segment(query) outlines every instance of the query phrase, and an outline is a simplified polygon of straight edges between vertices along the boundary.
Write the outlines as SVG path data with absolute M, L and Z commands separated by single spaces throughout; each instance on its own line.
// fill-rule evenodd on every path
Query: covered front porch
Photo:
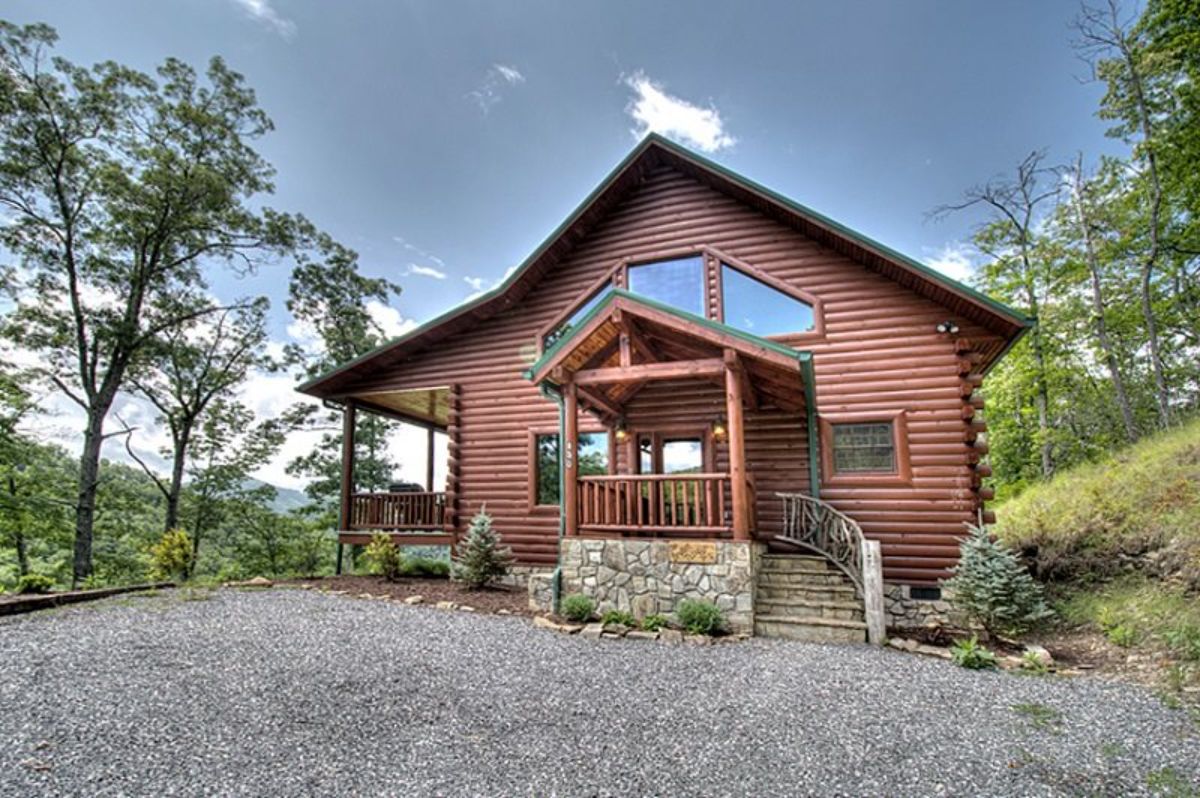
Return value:
M 817 493 L 816 436 L 806 432 L 816 429 L 810 354 L 618 289 L 612 291 L 545 351 L 525 375 L 560 403 L 563 529 L 567 536 L 725 539 L 739 541 L 780 534 L 781 530 L 759 528 L 756 473 L 747 455 L 747 413 L 773 409 L 796 419 L 789 434 L 808 451 L 807 484 L 790 484 L 789 489 Z M 580 432 L 582 415 L 589 414 L 608 430 L 608 474 L 580 474 Z M 696 460 L 671 467 L 669 446 L 694 441 Z M 698 422 L 696 413 L 672 412 L 672 406 L 695 406 L 698 397 L 705 397 L 707 416 Z M 634 414 L 633 407 L 654 403 L 653 414 Z

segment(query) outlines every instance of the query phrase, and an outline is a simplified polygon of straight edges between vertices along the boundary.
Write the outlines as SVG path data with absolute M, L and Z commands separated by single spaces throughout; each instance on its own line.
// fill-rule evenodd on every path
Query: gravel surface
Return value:
M 0 794 L 17 795 L 901 795 L 1088 795 L 1183 794 L 1200 787 L 1200 724 L 1140 689 L 1096 681 L 968 672 L 939 661 L 862 646 L 838 647 L 763 640 L 701 648 L 622 640 L 591 641 L 533 628 L 527 619 L 452 612 L 294 590 L 191 593 L 172 591 L 149 597 L 124 597 L 0 621 Z

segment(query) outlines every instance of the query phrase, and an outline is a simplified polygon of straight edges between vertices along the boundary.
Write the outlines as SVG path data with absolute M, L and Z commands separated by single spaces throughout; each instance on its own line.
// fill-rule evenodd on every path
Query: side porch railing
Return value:
M 385 493 L 356 493 L 351 495 L 350 530 L 430 530 L 442 528 L 446 501 L 444 492 L 389 492 Z

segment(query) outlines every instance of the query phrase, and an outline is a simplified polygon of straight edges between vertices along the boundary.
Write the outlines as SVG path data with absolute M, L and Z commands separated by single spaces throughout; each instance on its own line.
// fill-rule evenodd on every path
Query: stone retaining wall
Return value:
M 970 628 L 970 623 L 963 613 L 953 608 L 948 590 L 943 589 L 941 599 L 933 600 L 912 598 L 909 585 L 884 584 L 884 602 L 887 629 L 905 630 L 939 627 L 956 630 L 965 630 Z
M 610 609 L 626 610 L 640 618 L 647 615 L 673 613 L 681 600 L 689 598 L 711 601 L 723 610 L 730 632 L 752 634 L 754 611 L 754 578 L 764 546 L 758 543 L 726 541 L 662 541 L 654 540 L 565 538 L 562 547 L 562 596 L 579 593 L 593 597 L 600 612 Z M 529 580 L 531 602 L 549 604 L 550 578 L 539 576 Z

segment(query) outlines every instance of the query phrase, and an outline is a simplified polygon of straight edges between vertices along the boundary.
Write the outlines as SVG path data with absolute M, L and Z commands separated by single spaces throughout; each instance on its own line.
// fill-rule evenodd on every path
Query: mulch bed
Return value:
M 445 579 L 419 578 L 402 578 L 394 582 L 388 582 L 381 577 L 373 576 L 343 575 L 320 578 L 289 580 L 285 584 L 307 584 L 326 591 L 342 591 L 351 596 L 366 594 L 388 597 L 399 600 L 415 595 L 423 596 L 425 604 L 433 604 L 439 601 L 451 601 L 474 608 L 478 611 L 493 613 L 503 609 L 514 615 L 530 615 L 527 591 L 523 588 L 496 587 L 480 590 L 470 590 L 460 583 Z

